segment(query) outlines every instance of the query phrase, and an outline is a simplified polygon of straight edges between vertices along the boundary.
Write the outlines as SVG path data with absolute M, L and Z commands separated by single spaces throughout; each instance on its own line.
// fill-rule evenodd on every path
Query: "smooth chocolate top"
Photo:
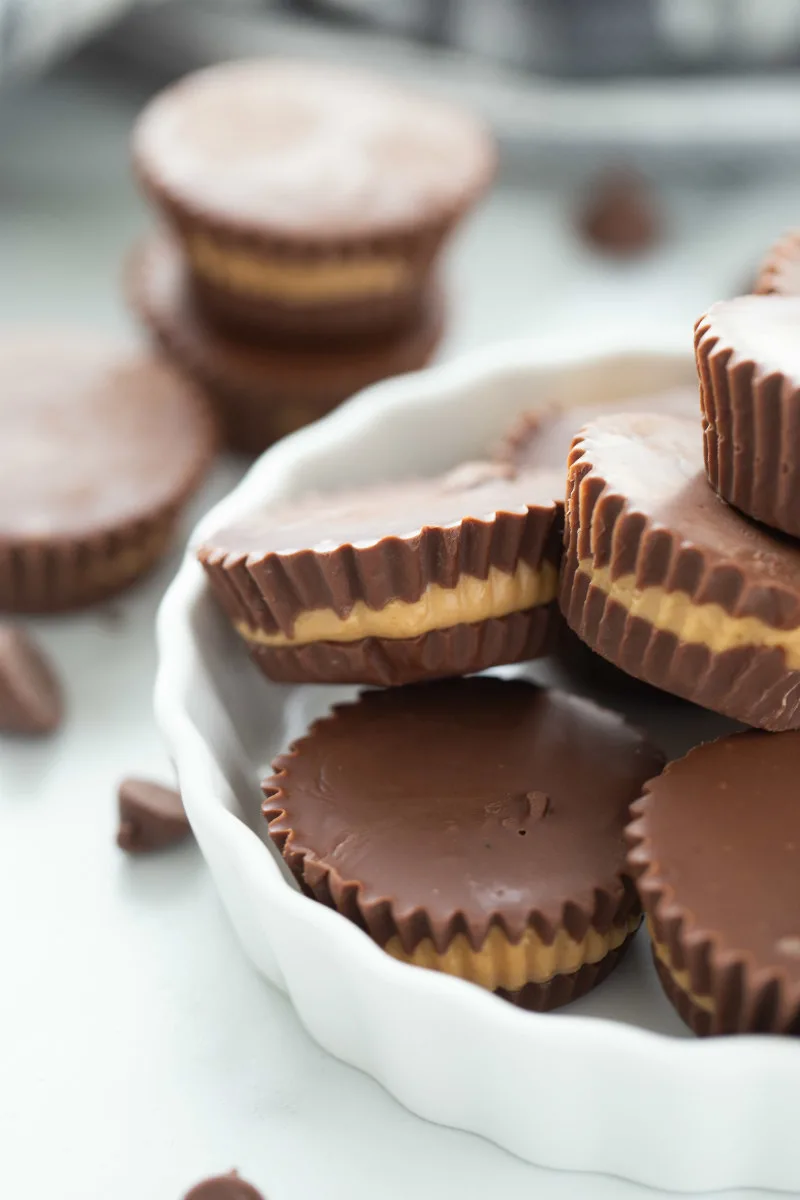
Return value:
M 500 452 L 500 456 L 523 468 L 556 468 L 565 464 L 573 441 L 584 425 L 610 414 L 633 412 L 656 412 L 700 420 L 700 404 L 697 386 L 667 389 L 653 394 L 612 399 L 565 408 L 557 408 L 526 414 L 512 431 Z
M 474 117 L 458 109 L 406 91 L 370 75 L 326 65 L 269 60 L 228 63 L 197 72 L 161 93 L 145 109 L 134 132 L 134 156 L 143 178 L 172 203 L 209 220 L 246 231 L 293 239 L 358 238 L 398 233 L 450 217 L 488 183 L 496 158 L 489 135 Z
M 7 334 L 0 340 L 0 422 L 4 434 L 0 443 L 0 537 L 49 540 L 101 533 L 150 515 L 164 505 L 182 500 L 198 481 L 213 449 L 213 426 L 200 399 L 169 367 L 157 360 L 99 342 L 85 334 L 65 332 L 39 335 Z
M 771 248 L 760 269 L 754 290 L 761 294 L 777 293 L 786 296 L 800 296 L 800 230 L 794 229 Z
M 795 387 L 800 387 L 800 340 L 797 333 L 800 328 L 800 296 L 771 294 L 773 295 L 747 295 L 716 303 L 697 321 L 696 336 L 716 340 L 720 351 L 731 349 L 734 362 L 751 363 L 757 376 L 782 375 L 788 377 Z
M 499 513 L 524 514 L 532 507 L 555 511 L 557 499 L 563 491 L 563 483 L 556 473 L 541 472 L 518 474 L 502 464 L 476 462 L 462 465 L 443 477 L 374 486 L 362 490 L 310 495 L 236 523 L 218 534 L 207 545 L 208 552 L 223 552 L 235 556 L 293 555 L 305 550 L 324 555 L 344 546 L 367 548 L 386 538 L 414 539 L 430 528 L 444 529 L 472 522 L 490 522 Z
M 650 414 L 626 414 L 607 417 L 587 426 L 576 441 L 570 457 L 570 474 L 578 487 L 596 489 L 598 497 L 589 546 L 589 530 L 579 536 L 578 556 L 591 553 L 596 566 L 610 566 L 612 579 L 636 571 L 638 586 L 663 585 L 669 591 L 684 591 L 698 602 L 714 602 L 734 615 L 752 615 L 777 628 L 794 628 L 800 625 L 800 547 L 791 539 L 764 529 L 727 505 L 708 485 L 703 462 L 701 423 Z M 645 530 L 652 535 L 643 554 Z
M 637 804 L 632 839 L 652 866 L 650 874 L 660 890 L 686 914 L 686 930 L 714 934 L 718 952 L 732 951 L 750 956 L 754 969 L 778 965 L 794 985 L 800 985 L 800 806 L 797 802 L 797 780 L 800 757 L 800 731 L 776 734 L 750 730 L 696 747 L 649 785 L 647 796 Z
M 499 923 L 515 941 L 531 923 L 549 941 L 560 925 L 580 939 L 590 924 L 603 931 L 632 911 L 632 899 L 621 880 L 628 806 L 662 765 L 661 755 L 619 717 L 584 700 L 517 680 L 474 678 L 364 693 L 356 703 L 339 706 L 274 764 L 278 794 L 271 797 L 267 781 L 265 808 L 272 836 L 281 841 L 292 830 L 285 853 L 306 855 L 305 872 L 318 876 L 320 863 L 343 881 L 359 882 L 359 906 L 373 935 L 385 941 L 396 928 L 408 950 L 427 935 L 442 949 L 459 928 L 478 946 L 492 923 Z M 380 916 L 388 899 L 392 919 Z

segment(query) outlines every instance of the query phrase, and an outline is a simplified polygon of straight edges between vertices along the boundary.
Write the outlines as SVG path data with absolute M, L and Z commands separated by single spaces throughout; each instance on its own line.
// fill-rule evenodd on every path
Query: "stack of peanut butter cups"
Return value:
M 496 156 L 489 134 L 473 116 L 360 73 L 294 62 L 251 61 L 222 65 L 191 75 L 157 96 L 142 113 L 133 136 L 133 159 L 138 179 L 160 217 L 160 229 L 134 251 L 128 267 L 128 291 L 132 305 L 157 343 L 211 398 L 230 447 L 254 454 L 377 380 L 423 367 L 434 354 L 443 333 L 445 304 L 438 267 L 448 236 L 492 181 Z
M 650 929 L 657 972 L 668 997 L 683 1019 L 699 1034 L 800 1033 L 800 814 L 795 781 L 800 755 L 800 297 L 800 239 L 793 234 L 776 245 L 763 268 L 756 294 L 717 303 L 695 324 L 700 419 L 635 412 L 603 417 L 582 428 L 569 454 L 560 606 L 570 626 L 593 650 L 629 674 L 752 728 L 694 748 L 647 785 L 628 829 L 629 860 Z

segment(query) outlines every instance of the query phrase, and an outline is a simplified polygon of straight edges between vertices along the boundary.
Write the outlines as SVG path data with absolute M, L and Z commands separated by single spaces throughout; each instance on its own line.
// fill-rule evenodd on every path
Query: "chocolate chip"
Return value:
M 620 170 L 604 174 L 594 182 L 577 220 L 580 231 L 587 241 L 604 252 L 622 257 L 632 257 L 645 252 L 652 248 L 660 238 L 662 222 L 655 198 L 647 182 L 633 171 Z
M 264 1200 L 261 1193 L 244 1180 L 240 1178 L 238 1172 L 234 1171 L 226 1175 L 210 1178 L 199 1183 L 186 1194 L 184 1200 Z
M 179 792 L 149 781 L 137 779 L 126 779 L 119 787 L 118 797 L 120 821 L 117 836 L 117 843 L 121 849 L 131 853 L 142 853 L 173 845 L 183 840 L 191 832 Z
M 47 734 L 58 728 L 63 719 L 63 703 L 60 683 L 44 653 L 24 630 L 15 625 L 0 625 L 0 730 L 8 733 L 31 736 Z

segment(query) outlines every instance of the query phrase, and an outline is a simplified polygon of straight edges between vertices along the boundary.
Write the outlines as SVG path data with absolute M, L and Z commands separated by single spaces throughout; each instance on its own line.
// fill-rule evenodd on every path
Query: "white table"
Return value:
M 194 1180 L 236 1166 L 273 1200 L 473 1200 L 503 1195 L 508 1200 L 632 1200 L 652 1193 L 616 1180 L 551 1173 L 528 1166 L 474 1137 L 430 1126 L 405 1112 L 374 1083 L 323 1054 L 303 1031 L 286 1000 L 258 979 L 234 941 L 195 845 L 140 861 L 127 860 L 114 846 L 116 782 L 128 772 L 169 778 L 168 768 L 150 710 L 154 668 L 153 617 L 174 560 L 154 580 L 105 612 L 37 624 L 68 686 L 70 717 L 62 733 L 49 743 L 0 745 L 0 923 L 3 969 L 0 1003 L 0 1189 L 12 1200 L 178 1200 Z M 692 320 L 711 300 L 740 288 L 768 238 L 800 217 L 800 181 L 668 193 L 669 239 L 654 257 L 620 271 L 588 254 L 572 237 L 565 198 L 558 188 L 517 181 L 496 194 L 459 241 L 451 266 L 457 300 L 447 354 L 480 342 L 538 331 L 664 328 L 689 341 Z M 72 69 L 38 86 L 0 97 L 0 321 L 72 321 L 132 336 L 116 287 L 121 253 L 147 221 L 129 182 L 125 142 L 142 90 L 128 82 Z M 240 468 L 224 462 L 203 499 L 204 505 L 230 485 Z

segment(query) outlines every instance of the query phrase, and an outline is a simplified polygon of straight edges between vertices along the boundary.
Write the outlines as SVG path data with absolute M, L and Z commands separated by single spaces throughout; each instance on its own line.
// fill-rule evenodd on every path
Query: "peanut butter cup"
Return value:
M 568 624 L 590 647 L 633 676 L 750 725 L 778 731 L 800 727 L 800 547 L 752 523 L 724 503 L 708 485 L 704 471 L 700 428 L 693 422 L 643 413 L 608 417 L 584 428 L 570 453 L 567 491 L 565 545 L 560 600 Z
M 154 98 L 140 118 L 133 139 L 134 161 L 142 183 L 179 238 L 191 268 L 195 293 L 207 317 L 235 332 L 312 338 L 365 336 L 416 322 L 429 273 L 451 229 L 487 186 L 494 171 L 495 153 L 489 135 L 478 121 L 461 110 L 415 94 L 370 75 L 331 66 L 270 60 L 227 63 L 191 75 Z
M 757 294 L 769 294 L 774 293 L 786 296 L 800 296 L 800 230 L 794 229 L 781 238 L 770 250 L 761 265 L 754 289 Z
M 5 335 L 0 344 L 0 597 L 0 609 L 19 612 L 53 611 L 87 605 L 129 586 L 169 549 L 182 509 L 200 481 L 214 450 L 214 426 L 202 400 L 175 372 L 157 360 L 108 345 L 85 334 L 65 333 Z
M 129 262 L 126 281 L 130 302 L 157 344 L 187 376 L 203 389 L 216 413 L 227 444 L 234 450 L 257 455 L 278 439 L 319 418 L 357 392 L 381 379 L 422 368 L 429 362 L 440 341 L 444 325 L 444 306 L 440 288 L 432 282 L 425 291 L 416 320 L 391 336 L 378 337 L 359 347 L 331 346 L 316 349 L 238 342 L 203 324 L 187 282 L 188 269 L 172 239 L 158 235 L 137 248 Z
M 570 406 L 555 405 L 524 414 L 519 418 L 498 447 L 495 456 L 498 461 L 508 462 L 520 469 L 556 469 L 563 466 L 565 473 L 568 455 L 573 441 L 583 426 L 607 415 L 631 412 L 652 412 L 700 420 L 700 405 L 698 387 L 694 385 L 657 390 L 651 394 L 606 398 Z
M 658 973 L 670 1001 L 697 1034 L 770 1033 L 800 1034 L 800 808 L 796 797 L 800 733 L 774 735 L 750 731 L 696 747 L 646 786 L 644 797 L 634 804 L 627 836 L 631 846 L 628 861 L 644 906 Z
M 756 520 L 794 536 L 800 536 L 800 356 L 797 349 L 800 324 L 800 296 L 754 295 L 717 303 L 696 323 L 695 344 L 704 419 L 704 454 L 709 481 L 723 499 Z
M 469 463 L 441 479 L 386 485 L 357 492 L 310 496 L 223 530 L 199 549 L 199 558 L 221 603 L 264 672 L 276 681 L 397 684 L 423 679 L 476 672 L 494 665 L 531 658 L 546 652 L 559 619 L 555 602 L 560 554 L 559 478 L 541 473 L 513 475 L 508 468 L 488 463 Z
M 640 922 L 640 910 L 632 885 L 624 875 L 624 831 L 630 803 L 662 765 L 661 755 L 619 717 L 586 701 L 520 681 L 481 677 L 364 693 L 356 702 L 337 707 L 273 764 L 274 775 L 264 783 L 264 809 L 272 836 L 304 892 L 349 917 L 396 959 L 463 977 L 530 1009 L 551 1009 L 585 993 L 614 969 Z

